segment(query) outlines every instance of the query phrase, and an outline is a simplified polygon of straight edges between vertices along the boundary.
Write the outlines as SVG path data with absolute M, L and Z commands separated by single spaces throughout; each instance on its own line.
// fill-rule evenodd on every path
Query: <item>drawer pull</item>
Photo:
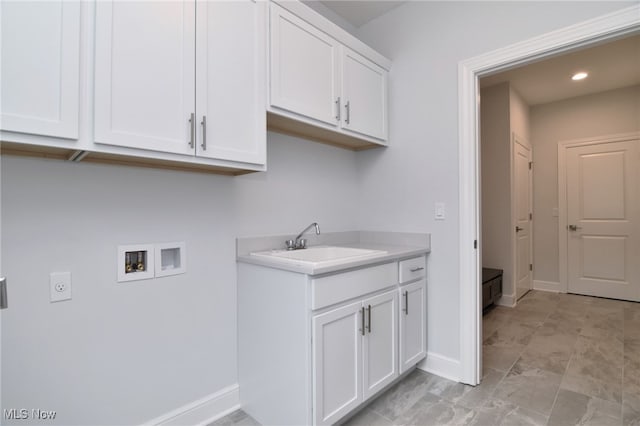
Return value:
M 405 307 L 404 312 L 405 310 L 405 315 L 408 315 L 408 310 L 409 304 L 408 300 L 409 292 L 407 291 L 404 292 L 405 300 Z
M 362 320 L 362 324 L 361 333 L 363 337 L 365 334 L 365 308 L 363 307 L 361 308 Z
M 370 335 L 371 332 L 371 305 L 368 305 L 368 326 L 367 328 Z
M 426 269 L 423 267 L 418 267 L 410 269 L 410 272 L 416 272 Z

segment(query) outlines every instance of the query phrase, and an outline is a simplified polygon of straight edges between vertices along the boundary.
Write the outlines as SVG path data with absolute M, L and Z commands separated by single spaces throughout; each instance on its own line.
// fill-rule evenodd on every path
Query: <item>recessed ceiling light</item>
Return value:
M 586 72 L 578 72 L 571 77 L 572 79 L 572 80 L 576 81 L 585 79 L 588 75 Z

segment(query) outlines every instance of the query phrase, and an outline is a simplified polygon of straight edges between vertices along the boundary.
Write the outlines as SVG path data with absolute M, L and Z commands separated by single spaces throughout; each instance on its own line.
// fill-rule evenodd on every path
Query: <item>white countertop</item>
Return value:
M 237 262 L 248 263 L 310 275 L 321 275 L 364 266 L 379 264 L 422 255 L 430 252 L 430 234 L 423 234 L 359 231 L 325 233 L 319 236 L 309 236 L 309 247 L 320 245 L 327 245 L 375 250 L 380 250 L 386 252 L 371 257 L 361 258 L 348 258 L 338 261 L 333 261 L 328 265 L 314 265 L 313 263 L 301 261 L 283 260 L 276 257 L 260 256 L 251 255 L 251 253 L 273 249 L 282 249 L 285 240 L 292 236 L 237 238 Z

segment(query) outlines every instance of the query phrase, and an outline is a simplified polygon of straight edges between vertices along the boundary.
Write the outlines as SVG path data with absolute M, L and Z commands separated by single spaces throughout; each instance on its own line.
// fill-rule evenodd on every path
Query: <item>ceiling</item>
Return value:
M 319 1 L 325 6 L 333 11 L 355 27 L 359 27 L 376 18 L 386 13 L 392 9 L 404 3 L 404 1 L 353 1 L 330 0 L 326 1 Z
M 536 105 L 600 92 L 640 84 L 640 35 L 637 35 L 549 59 L 510 70 L 480 79 L 482 88 L 509 81 L 511 85 L 524 99 L 530 105 Z M 589 75 L 586 79 L 579 81 L 572 81 L 570 76 L 579 71 L 586 71 Z

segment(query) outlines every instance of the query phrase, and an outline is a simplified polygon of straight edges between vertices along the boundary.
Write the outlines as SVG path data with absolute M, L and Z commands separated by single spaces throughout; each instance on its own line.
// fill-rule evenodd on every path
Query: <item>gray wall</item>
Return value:
M 509 83 L 504 83 L 481 90 L 481 177 L 482 207 L 482 263 L 484 267 L 503 269 L 503 295 L 514 295 L 512 266 L 513 258 L 510 228 L 511 220 L 511 174 L 510 170 L 511 154 L 510 141 L 511 137 L 510 114 L 510 90 Z
M 362 152 L 357 158 L 362 192 L 359 199 L 361 228 L 376 230 L 407 230 L 432 233 L 432 252 L 429 257 L 428 318 L 428 351 L 456 361 L 460 354 L 460 306 L 458 227 L 458 67 L 459 61 L 633 4 L 628 2 L 408 2 L 360 28 L 362 38 L 393 61 L 390 77 L 390 148 L 386 151 Z M 437 200 L 446 202 L 447 220 L 434 221 L 434 204 Z
M 46 424 L 138 424 L 237 383 L 235 236 L 295 233 L 316 219 L 325 231 L 358 229 L 354 200 L 358 197 L 354 152 L 275 134 L 268 135 L 268 172 L 235 177 L 2 156 L 2 229 L 3 273 L 10 277 L 11 309 L 3 311 L 2 390 L 4 408 L 39 408 L 59 411 L 55 421 Z M 170 277 L 125 283 L 116 283 L 116 245 L 123 244 L 165 242 L 187 241 L 187 274 Z M 49 272 L 68 271 L 72 272 L 73 300 L 49 304 Z
M 557 147 L 560 141 L 609 135 L 613 134 L 640 131 L 640 86 L 634 86 L 547 104 L 538 105 L 531 107 L 531 125 L 534 160 L 534 280 L 559 283 L 559 264 L 558 217 L 553 215 L 553 209 L 558 207 L 558 170 Z

